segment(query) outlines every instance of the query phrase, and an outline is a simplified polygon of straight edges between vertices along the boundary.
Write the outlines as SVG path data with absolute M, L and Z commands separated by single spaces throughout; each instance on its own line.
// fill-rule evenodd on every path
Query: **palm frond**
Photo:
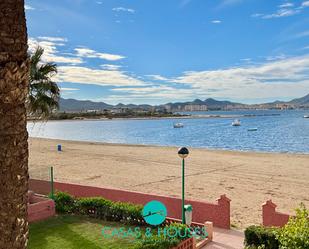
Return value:
M 27 104 L 29 112 L 34 115 L 42 117 L 47 117 L 54 109 L 58 109 L 59 106 L 60 90 L 57 84 L 53 80 L 52 82 L 52 77 L 57 74 L 57 65 L 54 63 L 42 63 L 42 56 L 44 52 L 44 48 L 38 47 L 34 53 L 34 54 L 30 56 L 30 78 L 29 76 L 30 84 L 30 89 L 29 96 Z

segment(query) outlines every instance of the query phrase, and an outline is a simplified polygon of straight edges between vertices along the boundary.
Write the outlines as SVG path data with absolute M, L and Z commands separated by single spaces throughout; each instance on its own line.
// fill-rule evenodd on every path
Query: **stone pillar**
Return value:
M 225 193 L 223 196 L 222 194 L 218 200 L 217 198 L 218 206 L 219 204 L 219 209 L 217 215 L 219 217 L 217 217 L 220 222 L 220 226 L 221 228 L 230 229 L 230 199 L 226 197 Z
M 213 222 L 207 221 L 205 223 L 205 229 L 208 234 L 208 237 L 211 242 L 213 239 Z

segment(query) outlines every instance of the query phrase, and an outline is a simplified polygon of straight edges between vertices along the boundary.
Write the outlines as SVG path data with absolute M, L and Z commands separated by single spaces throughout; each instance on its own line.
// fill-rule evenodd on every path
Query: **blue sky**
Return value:
M 26 10 L 29 39 L 29 50 L 33 51 L 38 44 L 45 49 L 44 60 L 57 63 L 59 72 L 53 79 L 61 86 L 63 98 L 87 99 L 112 103 L 142 103 L 159 104 L 175 101 L 212 98 L 232 100 L 247 103 L 257 103 L 276 100 L 285 100 L 309 94 L 309 1 L 260 0 L 109 0 L 27 0 L 25 5 Z

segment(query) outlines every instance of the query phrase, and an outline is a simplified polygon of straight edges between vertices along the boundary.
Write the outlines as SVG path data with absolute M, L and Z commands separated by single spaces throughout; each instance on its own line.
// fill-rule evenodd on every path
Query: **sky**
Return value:
M 29 53 L 33 52 L 38 45 L 45 49 L 43 61 L 57 63 L 59 73 L 52 78 L 60 85 L 62 98 L 72 98 L 84 100 L 103 101 L 107 103 L 163 104 L 168 102 L 187 101 L 210 98 L 248 103 L 259 103 L 278 100 L 288 100 L 309 94 L 309 1 L 299 0 L 154 0 L 26 0 L 25 4 L 29 41 Z

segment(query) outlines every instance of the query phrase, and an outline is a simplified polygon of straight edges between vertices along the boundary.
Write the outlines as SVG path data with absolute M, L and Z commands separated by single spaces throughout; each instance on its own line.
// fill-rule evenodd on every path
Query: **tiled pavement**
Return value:
M 214 228 L 213 239 L 213 241 L 206 245 L 203 249 L 243 249 L 244 247 L 243 243 L 244 239 L 244 234 L 242 231 L 232 230 L 228 230 L 224 229 Z

